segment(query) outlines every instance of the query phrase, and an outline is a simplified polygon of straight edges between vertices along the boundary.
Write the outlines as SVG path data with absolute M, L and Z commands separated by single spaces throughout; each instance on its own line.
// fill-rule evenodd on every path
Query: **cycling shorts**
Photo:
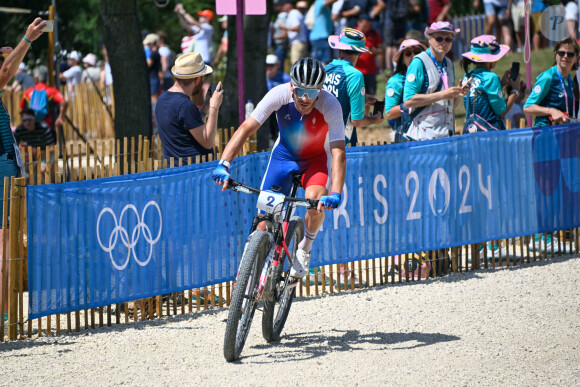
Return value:
M 280 152 L 276 152 L 276 147 L 272 152 L 261 186 L 262 190 L 271 190 L 274 185 L 275 190 L 279 187 L 278 192 L 289 196 L 292 185 L 292 177 L 294 173 L 302 173 L 301 185 L 304 189 L 314 185 L 323 186 L 328 190 L 330 186 L 330 180 L 329 175 L 331 158 L 326 154 L 303 160 L 295 160 L 287 158 Z

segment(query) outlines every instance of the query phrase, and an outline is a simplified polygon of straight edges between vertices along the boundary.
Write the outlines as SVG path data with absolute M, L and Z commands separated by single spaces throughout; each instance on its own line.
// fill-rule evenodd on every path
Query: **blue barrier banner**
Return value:
M 444 248 L 580 226 L 580 125 L 575 125 L 473 134 L 425 142 L 351 148 L 347 152 L 347 174 L 342 203 L 338 210 L 326 212 L 326 219 L 313 247 L 311 265 L 322 265 Z M 106 305 L 224 282 L 234 278 L 256 208 L 257 196 L 222 190 L 210 180 L 216 161 L 170 169 L 73 183 L 27 186 L 27 197 L 30 318 Z M 235 159 L 230 173 L 237 180 L 259 188 L 270 154 L 261 153 Z

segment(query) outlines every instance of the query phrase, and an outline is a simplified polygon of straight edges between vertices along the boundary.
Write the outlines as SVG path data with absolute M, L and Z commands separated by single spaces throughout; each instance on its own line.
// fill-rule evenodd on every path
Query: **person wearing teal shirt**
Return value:
M 524 105 L 524 113 L 527 115 L 536 115 L 534 126 L 541 127 L 550 125 L 570 122 L 570 119 L 577 119 L 577 113 L 575 107 L 576 103 L 573 90 L 574 86 L 569 72 L 578 68 L 577 59 L 580 49 L 577 43 L 571 38 L 567 38 L 556 43 L 554 50 L 554 59 L 555 65 L 542 73 L 537 77 L 531 93 Z
M 448 22 L 436 22 L 425 29 L 424 35 L 429 40 L 429 48 L 413 58 L 407 71 L 403 94 L 404 108 L 402 116 L 405 134 L 408 139 L 419 141 L 448 137 L 454 133 L 454 110 L 459 102 L 459 98 L 467 93 L 461 86 L 454 86 L 454 67 L 450 59 L 444 56 L 450 51 L 455 35 L 461 31 Z
M 358 140 L 356 131 L 356 127 L 363 127 L 382 122 L 381 114 L 377 113 L 369 116 L 365 116 L 365 103 L 374 103 L 376 99 L 366 97 L 363 74 L 354 67 L 361 53 L 370 51 L 365 47 L 366 36 L 361 32 L 351 28 L 344 28 L 339 35 L 332 35 L 327 39 L 331 48 L 339 50 L 338 58 L 325 66 L 326 74 L 324 89 L 336 97 L 341 104 L 345 129 L 346 142 L 352 146 L 356 146 Z
M 520 74 L 515 80 L 510 78 L 508 71 L 504 79 L 510 83 L 511 89 L 507 103 L 504 99 L 503 86 L 498 76 L 491 71 L 495 66 L 496 62 L 502 58 L 509 50 L 508 46 L 499 44 L 495 36 L 491 35 L 483 35 L 475 38 L 471 41 L 471 50 L 463 54 L 462 64 L 466 73 L 461 84 L 470 85 L 469 93 L 464 98 L 466 114 L 466 121 L 463 128 L 463 133 L 472 133 L 478 131 L 505 130 L 505 126 L 502 119 L 512 107 L 519 94 Z M 470 65 L 476 65 L 473 70 L 469 71 Z
M 425 46 L 418 41 L 413 39 L 407 39 L 400 44 L 398 52 L 394 55 L 393 59 L 396 63 L 396 69 L 394 73 L 388 81 L 386 85 L 385 98 L 385 113 L 390 126 L 396 131 L 395 138 L 396 143 L 405 141 L 402 131 L 401 112 L 400 105 L 403 101 L 403 90 L 405 77 L 407 69 L 411 61 L 416 55 L 425 50 Z

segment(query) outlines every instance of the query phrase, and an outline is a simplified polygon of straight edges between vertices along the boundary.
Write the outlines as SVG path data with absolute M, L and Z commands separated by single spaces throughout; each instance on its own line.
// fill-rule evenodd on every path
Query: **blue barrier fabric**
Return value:
M 327 211 L 323 228 L 314 244 L 311 265 L 323 265 L 461 245 L 580 226 L 580 125 L 471 134 L 433 141 L 351 148 L 347 152 L 347 177 L 341 206 L 334 212 Z M 216 161 L 170 169 L 73 183 L 27 186 L 27 193 L 30 318 L 100 306 L 219 283 L 233 279 L 255 212 L 256 196 L 224 191 L 210 180 Z M 258 188 L 270 154 L 261 153 L 235 159 L 231 171 L 234 178 Z

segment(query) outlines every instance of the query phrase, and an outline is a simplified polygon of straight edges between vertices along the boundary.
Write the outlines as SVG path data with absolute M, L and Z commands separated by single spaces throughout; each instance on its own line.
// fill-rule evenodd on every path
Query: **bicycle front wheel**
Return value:
M 229 309 L 224 342 L 224 357 L 229 362 L 239 359 L 241 353 L 248 335 L 252 321 L 257 305 L 257 293 L 259 278 L 261 271 L 270 248 L 270 238 L 267 232 L 261 231 L 255 231 L 251 237 L 245 250 L 239 269 L 235 284 Z
M 278 267 L 275 266 L 270 280 L 274 282 L 268 287 L 274 291 L 269 300 L 264 300 L 264 310 L 262 324 L 262 333 L 264 338 L 267 342 L 278 341 L 288 316 L 289 311 L 296 292 L 296 286 L 288 287 L 289 283 L 294 279 L 289 275 L 289 268 L 285 271 L 284 266 L 285 261 L 290 262 L 283 250 Z M 304 224 L 302 218 L 294 215 L 290 221 L 285 240 L 289 251 L 293 259 L 295 259 L 298 245 L 304 236 Z

